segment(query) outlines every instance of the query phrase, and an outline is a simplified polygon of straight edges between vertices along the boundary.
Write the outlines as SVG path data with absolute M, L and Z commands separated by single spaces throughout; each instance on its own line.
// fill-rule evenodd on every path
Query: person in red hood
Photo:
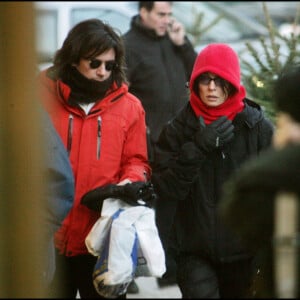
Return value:
M 151 171 L 148 161 L 146 135 L 145 112 L 139 99 L 129 93 L 124 70 L 124 49 L 121 37 L 108 25 L 97 19 L 89 19 L 77 24 L 71 29 L 62 46 L 55 54 L 53 66 L 41 72 L 38 77 L 40 97 L 48 113 L 68 152 L 75 180 L 75 199 L 72 207 L 55 236 L 55 244 L 57 252 L 57 267 L 52 286 L 61 286 L 61 290 L 50 291 L 48 296 L 63 298 L 76 298 L 78 291 L 81 298 L 101 298 L 93 286 L 92 274 L 97 258 L 89 253 L 85 243 L 85 238 L 100 215 L 100 211 L 93 210 L 81 203 L 83 196 L 100 187 L 120 185 L 148 181 Z M 121 298 L 127 298 L 125 293 Z
M 214 43 L 205 47 L 197 56 L 189 83 L 190 101 L 164 127 L 155 146 L 155 162 L 153 166 L 152 182 L 158 195 L 158 201 L 169 201 L 169 211 L 164 215 L 169 221 L 169 246 L 178 248 L 177 263 L 177 281 L 183 298 L 238 298 L 251 296 L 251 289 L 257 268 L 252 253 L 241 244 L 232 231 L 224 225 L 217 215 L 216 210 L 221 200 L 223 183 L 233 174 L 251 157 L 255 157 L 271 146 L 274 127 L 271 121 L 266 118 L 260 106 L 246 97 L 246 92 L 241 80 L 239 60 L 235 51 L 229 45 Z

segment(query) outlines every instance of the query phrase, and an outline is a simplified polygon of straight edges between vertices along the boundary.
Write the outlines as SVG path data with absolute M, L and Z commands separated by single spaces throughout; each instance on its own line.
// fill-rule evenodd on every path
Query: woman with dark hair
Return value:
M 53 66 L 43 71 L 39 75 L 40 97 L 48 113 L 68 152 L 75 180 L 75 197 L 73 206 L 55 236 L 55 244 L 57 252 L 57 267 L 52 286 L 62 288 L 49 291 L 51 297 L 76 298 L 78 291 L 81 298 L 101 298 L 94 288 L 92 274 L 97 258 L 88 253 L 85 243 L 85 238 L 100 215 L 100 211 L 95 211 L 81 204 L 82 196 L 98 187 L 109 185 L 120 185 L 140 181 L 144 182 L 148 180 L 151 172 L 148 162 L 146 136 L 145 113 L 140 101 L 129 92 L 124 73 L 124 50 L 121 37 L 109 26 L 97 19 L 89 19 L 78 24 L 70 31 L 61 48 L 56 53 Z M 126 294 L 116 295 L 125 299 Z
M 273 132 L 273 125 L 266 119 L 260 106 L 247 98 L 245 89 L 240 82 L 240 67 L 237 54 L 227 44 L 210 44 L 199 53 L 196 59 L 189 84 L 190 100 L 173 119 L 164 126 L 155 148 L 155 162 L 153 169 L 152 181 L 159 197 L 157 201 L 169 201 L 175 207 L 173 216 L 169 220 L 169 238 L 172 244 L 176 243 L 178 251 L 177 260 L 177 279 L 183 298 L 237 298 L 249 296 L 248 292 L 256 270 L 251 253 L 241 245 L 232 232 L 222 224 L 215 211 L 221 199 L 223 184 L 231 175 L 238 171 L 241 165 L 251 157 L 254 157 L 270 146 Z

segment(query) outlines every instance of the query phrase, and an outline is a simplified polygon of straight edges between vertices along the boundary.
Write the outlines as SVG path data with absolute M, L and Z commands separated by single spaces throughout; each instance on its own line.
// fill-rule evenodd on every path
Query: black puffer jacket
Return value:
M 175 217 L 170 213 L 168 217 L 170 226 L 174 219 L 174 224 L 179 241 L 179 252 L 194 253 L 211 259 L 216 262 L 228 262 L 245 257 L 248 253 L 241 246 L 238 240 L 221 223 L 216 213 L 216 208 L 221 198 L 223 183 L 247 160 L 251 157 L 256 156 L 264 149 L 270 147 L 273 130 L 273 125 L 264 115 L 259 105 L 250 100 L 244 99 L 245 109 L 233 119 L 234 131 L 234 139 L 223 147 L 203 156 L 200 164 L 198 173 L 193 177 L 193 181 L 180 179 L 174 174 L 170 160 L 174 159 L 183 144 L 193 140 L 194 132 L 199 128 L 199 122 L 189 102 L 178 115 L 168 124 L 164 128 L 156 147 L 156 163 L 154 167 L 152 180 L 162 200 L 170 202 L 170 208 L 176 206 L 177 210 Z
M 173 117 L 178 110 L 188 101 L 188 91 L 184 84 L 189 80 L 197 54 L 194 50 L 190 42 L 186 37 L 186 43 L 181 46 L 175 46 L 171 41 L 167 35 L 161 37 L 156 35 L 154 30 L 146 29 L 140 22 L 139 15 L 133 17 L 130 30 L 123 36 L 124 40 L 127 69 L 126 73 L 129 83 L 129 91 L 140 99 L 146 112 L 146 122 L 151 131 L 151 141 L 156 140 L 164 124 Z

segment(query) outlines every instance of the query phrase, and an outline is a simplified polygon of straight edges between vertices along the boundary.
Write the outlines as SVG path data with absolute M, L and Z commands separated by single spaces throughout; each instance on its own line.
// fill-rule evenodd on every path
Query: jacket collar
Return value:
M 154 40 L 158 40 L 162 39 L 166 37 L 166 35 L 164 36 L 158 36 L 153 29 L 150 29 L 144 26 L 142 23 L 139 15 L 134 15 L 131 21 L 131 28 L 137 31 L 142 33 L 144 35 Z

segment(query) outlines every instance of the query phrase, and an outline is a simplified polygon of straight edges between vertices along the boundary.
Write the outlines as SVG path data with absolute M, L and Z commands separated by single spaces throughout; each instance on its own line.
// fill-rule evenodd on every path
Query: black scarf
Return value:
M 105 80 L 100 82 L 92 79 L 88 79 L 79 72 L 76 67 L 72 66 L 67 66 L 60 76 L 63 82 L 67 84 L 71 88 L 71 92 L 68 100 L 70 105 L 76 106 L 80 103 L 83 104 L 87 104 L 95 102 L 98 100 L 103 98 L 111 86 L 113 82 L 112 76 Z

